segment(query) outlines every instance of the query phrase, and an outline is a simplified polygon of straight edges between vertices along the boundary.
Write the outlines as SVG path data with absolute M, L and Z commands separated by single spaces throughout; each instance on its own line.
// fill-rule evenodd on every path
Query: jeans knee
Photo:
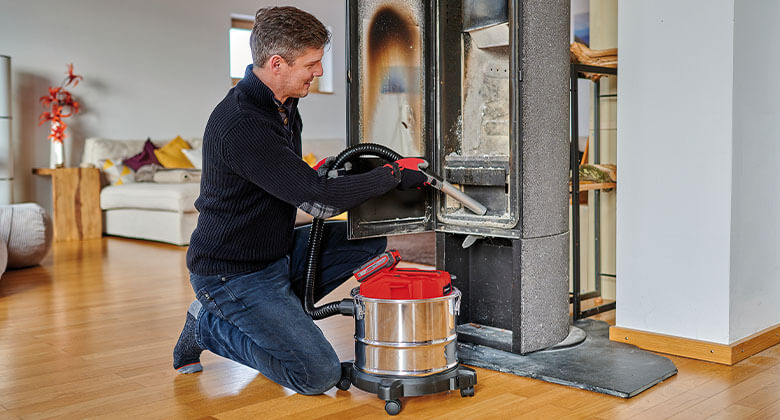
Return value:
M 337 357 L 332 357 L 324 359 L 320 362 L 307 368 L 307 380 L 296 387 L 295 391 L 303 395 L 318 395 L 323 393 L 334 387 L 341 378 L 341 367 L 340 362 Z

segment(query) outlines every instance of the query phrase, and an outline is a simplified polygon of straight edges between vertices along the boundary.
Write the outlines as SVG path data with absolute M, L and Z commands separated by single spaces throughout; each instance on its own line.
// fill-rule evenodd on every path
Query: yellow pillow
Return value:
M 160 163 L 165 168 L 195 168 L 182 151 L 182 149 L 191 149 L 190 145 L 183 139 L 179 135 L 177 137 L 160 148 L 154 150 L 155 155 Z
M 313 167 L 317 162 L 318 162 L 316 156 L 312 153 L 310 153 L 302 157 L 302 161 L 303 159 L 308 165 Z

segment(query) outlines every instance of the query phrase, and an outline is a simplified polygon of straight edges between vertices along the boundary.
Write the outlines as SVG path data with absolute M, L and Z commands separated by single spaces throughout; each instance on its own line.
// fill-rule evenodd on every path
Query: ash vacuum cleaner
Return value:
M 461 292 L 452 286 L 450 273 L 438 270 L 425 270 L 396 267 L 401 258 L 397 251 L 391 250 L 371 260 L 356 270 L 355 276 L 361 285 L 352 290 L 352 298 L 314 307 L 314 292 L 324 220 L 315 218 L 310 231 L 305 276 L 304 309 L 315 321 L 338 314 L 353 316 L 355 320 L 355 361 L 342 362 L 342 375 L 337 387 L 345 391 L 353 384 L 361 390 L 375 394 L 385 401 L 385 411 L 392 416 L 400 413 L 402 407 L 400 398 L 426 395 L 459 389 L 462 397 L 472 397 L 477 380 L 475 370 L 459 364 L 456 349 L 456 319 L 459 309 Z M 349 148 L 337 156 L 329 168 L 329 173 L 349 166 L 349 161 L 364 156 L 377 156 L 392 162 L 404 158 L 385 146 L 365 143 Z M 479 214 L 486 213 L 486 208 L 446 182 L 427 174 L 429 184 L 463 202 L 466 207 Z

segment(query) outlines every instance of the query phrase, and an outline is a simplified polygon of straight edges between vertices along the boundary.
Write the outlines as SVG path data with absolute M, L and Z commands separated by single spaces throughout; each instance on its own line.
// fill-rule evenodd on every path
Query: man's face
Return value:
M 322 76 L 323 72 L 321 61 L 323 55 L 324 49 L 307 48 L 304 53 L 295 59 L 291 65 L 285 61 L 281 66 L 284 83 L 284 96 L 289 97 L 302 98 L 308 95 L 313 78 Z

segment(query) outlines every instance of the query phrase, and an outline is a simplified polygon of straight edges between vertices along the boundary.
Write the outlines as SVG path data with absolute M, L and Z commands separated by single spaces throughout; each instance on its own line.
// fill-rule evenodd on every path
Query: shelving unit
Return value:
M 578 118 L 578 79 L 585 78 L 581 73 L 591 73 L 607 75 L 617 75 L 617 69 L 579 64 L 570 64 L 571 120 L 570 166 L 572 177 L 570 188 L 572 208 L 572 281 L 573 285 L 570 300 L 573 306 L 573 321 L 616 308 L 616 302 L 611 302 L 606 304 L 593 307 L 585 311 L 581 310 L 581 300 L 601 297 L 600 237 L 600 191 L 617 187 L 616 183 L 580 183 L 579 176 L 579 165 L 578 142 L 579 129 Z M 580 290 L 581 284 L 579 192 L 581 191 L 594 191 L 594 198 L 593 202 L 595 226 L 594 231 L 595 274 L 596 290 L 582 294 Z M 599 163 L 600 151 L 600 98 L 609 97 L 616 95 L 601 95 L 599 81 L 595 81 L 594 98 L 594 125 L 593 148 L 594 163 Z

